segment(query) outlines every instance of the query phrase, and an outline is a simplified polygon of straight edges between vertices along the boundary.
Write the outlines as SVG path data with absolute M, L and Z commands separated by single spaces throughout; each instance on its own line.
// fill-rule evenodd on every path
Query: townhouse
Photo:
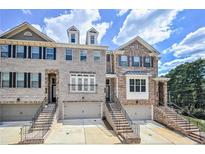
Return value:
M 31 120 L 45 98 L 47 99 L 47 103 L 57 103 L 59 108 L 58 117 L 60 119 L 91 118 L 102 118 L 105 114 L 105 104 L 113 102 L 115 97 L 118 98 L 123 107 L 128 113 L 133 120 L 138 120 L 153 119 L 153 106 L 157 105 L 161 102 L 166 104 L 167 100 L 167 78 L 158 78 L 158 68 L 159 52 L 141 38 L 137 37 L 131 40 L 113 51 L 108 51 L 108 47 L 100 45 L 97 43 L 99 33 L 93 28 L 87 31 L 85 44 L 80 44 L 80 32 L 74 25 L 67 30 L 68 43 L 59 43 L 50 38 L 27 23 L 23 23 L 0 35 L 0 121 Z

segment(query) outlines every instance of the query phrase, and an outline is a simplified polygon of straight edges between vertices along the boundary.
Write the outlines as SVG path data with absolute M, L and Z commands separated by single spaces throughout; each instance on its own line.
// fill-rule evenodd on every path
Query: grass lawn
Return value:
M 197 125 L 198 122 L 198 127 L 203 131 L 205 132 L 205 120 L 193 118 L 192 117 L 184 116 L 186 118 L 190 120 L 191 120 L 192 123 L 196 125 Z

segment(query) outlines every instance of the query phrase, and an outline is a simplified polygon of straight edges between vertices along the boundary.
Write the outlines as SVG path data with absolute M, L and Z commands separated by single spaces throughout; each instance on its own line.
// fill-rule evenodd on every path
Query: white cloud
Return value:
M 31 10 L 27 9 L 23 9 L 21 10 L 23 14 L 30 15 L 32 14 Z
M 179 65 L 184 63 L 187 62 L 191 62 L 196 60 L 200 58 L 205 59 L 205 27 L 201 27 L 195 31 L 188 34 L 178 43 L 173 44 L 171 47 L 163 51 L 163 54 L 173 54 L 174 57 L 175 55 L 175 59 L 171 61 L 167 62 L 166 62 L 159 67 L 160 74 L 161 74 L 165 73 Z
M 187 56 L 185 57 L 195 54 L 205 53 L 205 27 L 203 27 L 196 30 L 197 31 L 192 32 L 187 35 L 186 36 L 181 42 L 173 44 L 172 46 L 164 51 L 163 52 L 164 54 L 172 52 L 175 57 L 182 57 Z
M 40 25 L 36 24 L 33 24 L 31 25 L 37 29 L 42 32 L 43 31 Z
M 130 10 L 128 9 L 120 9 L 118 12 L 117 16 L 122 16 Z
M 120 28 L 120 32 L 113 39 L 114 43 L 119 45 L 124 43 L 136 36 L 138 35 L 140 36 L 151 44 L 155 44 L 163 41 L 169 38 L 171 34 L 173 31 L 171 27 L 172 25 L 173 20 L 175 19 L 177 15 L 180 10 L 131 10 L 129 14 L 125 20 L 122 27 Z
M 0 34 L 4 33 L 2 32 L 4 31 L 0 30 Z
M 172 69 L 173 69 L 178 66 L 187 62 L 192 62 L 200 58 L 205 59 L 205 51 L 204 53 L 194 54 L 188 57 L 176 59 L 166 62 L 163 64 L 159 65 L 159 69 L 160 75 L 164 75 L 169 71 Z
M 102 38 L 105 34 L 107 30 L 112 24 L 112 23 L 103 22 L 99 22 L 101 19 L 101 17 L 98 10 L 72 10 L 69 12 L 65 12 L 65 14 L 60 15 L 56 17 L 49 18 L 45 18 L 44 20 L 45 26 L 43 29 L 44 32 L 49 36 L 58 42 L 67 42 L 68 40 L 67 34 L 66 30 L 73 25 L 74 25 L 79 29 L 80 33 L 80 39 L 81 43 L 85 43 L 86 35 L 86 31 L 90 29 L 92 27 L 96 28 L 97 31 L 99 31 L 99 35 L 98 40 L 100 44 L 100 42 Z

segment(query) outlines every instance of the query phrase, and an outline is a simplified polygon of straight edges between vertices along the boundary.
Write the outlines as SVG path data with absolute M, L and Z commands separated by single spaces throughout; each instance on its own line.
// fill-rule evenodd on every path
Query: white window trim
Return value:
M 9 88 L 9 86 L 7 87 L 3 87 L 3 73 L 8 73 L 9 76 L 9 72 L 1 72 L 1 86 L 0 87 L 3 88 Z M 7 81 L 10 82 L 10 80 Z
M 149 76 L 147 75 L 126 75 L 126 96 L 127 100 L 148 100 L 149 98 Z M 130 79 L 145 79 L 146 83 L 146 92 L 130 92 L 129 78 Z
M 5 44 L 4 44 L 0 45 L 0 59 L 1 58 L 9 58 L 9 45 Z M 8 51 L 7 49 L 7 51 L 8 57 L 3 57 L 1 56 L 2 54 L 2 46 L 7 46 Z
M 35 47 L 36 48 L 37 47 L 38 49 L 39 58 L 37 58 L 38 59 L 40 58 L 40 50 L 38 46 L 31 46 L 31 59 L 34 59 L 32 54 L 32 48 L 34 48 Z M 35 58 L 36 59 L 36 58 Z
M 67 48 L 66 47 L 65 54 L 65 60 L 69 62 L 72 62 L 73 60 L 73 49 Z M 67 54 L 67 50 L 71 50 L 72 54 L 72 60 L 67 60 L 66 58 Z
M 79 36 L 78 32 L 74 32 L 70 31 L 69 34 L 69 43 L 72 44 L 78 44 L 79 42 L 78 43 L 79 39 L 78 41 L 79 37 Z M 74 34 L 75 34 L 75 43 L 71 42 L 71 35 Z
M 95 87 L 96 83 L 96 74 L 90 74 L 82 73 L 84 74 L 78 73 L 71 73 L 70 76 L 70 84 L 69 89 L 71 93 L 96 93 L 96 85 Z M 90 85 L 91 79 L 94 79 L 94 89 L 93 91 L 89 90 L 91 89 L 91 86 L 88 86 L 88 91 L 84 91 L 84 78 L 88 78 L 88 85 Z M 82 80 L 82 91 L 79 91 L 78 88 L 78 79 L 81 78 Z M 72 90 L 72 85 L 71 87 L 72 83 L 72 79 L 75 78 L 75 90 Z M 77 76 L 80 75 L 82 76 Z M 86 75 L 88 76 L 85 76 Z
M 24 73 L 22 72 L 17 72 L 16 75 L 16 82 L 15 80 L 16 84 L 16 88 L 24 88 L 24 84 L 23 87 L 18 87 L 18 83 L 17 85 L 18 81 L 18 74 L 23 74 L 23 83 L 24 81 Z M 22 81 L 22 80 L 21 79 L 21 81 Z
M 38 84 L 37 87 L 33 87 L 32 84 L 33 79 L 32 81 L 32 79 L 34 74 L 37 75 L 37 81 L 39 85 L 38 74 L 39 73 L 31 73 L 30 78 L 30 88 L 36 88 L 34 89 L 38 88 Z
M 101 62 L 101 52 L 100 51 L 94 51 L 93 54 L 93 60 L 96 64 L 97 63 Z M 96 61 L 95 58 L 95 53 L 98 52 L 100 55 L 100 59 Z
M 16 50 L 16 52 L 15 55 L 16 53 L 15 58 L 25 59 L 24 58 L 24 46 L 22 45 L 17 45 L 15 46 Z M 18 54 L 18 47 L 21 47 L 19 46 L 23 47 L 23 58 L 21 58 L 17 56 Z
M 53 49 L 53 57 L 54 55 L 54 48 L 46 47 L 46 51 L 45 58 L 47 60 L 55 60 L 53 59 L 48 59 L 47 56 L 47 49 Z
M 80 50 L 79 53 L 79 61 L 82 62 L 87 62 L 88 58 L 88 51 L 86 50 Z M 86 60 L 84 61 L 81 60 L 81 51 L 86 51 Z

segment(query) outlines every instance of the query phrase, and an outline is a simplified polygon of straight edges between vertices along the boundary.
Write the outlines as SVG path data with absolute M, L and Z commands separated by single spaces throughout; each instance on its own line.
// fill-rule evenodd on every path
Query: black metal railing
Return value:
M 130 117 L 127 112 L 121 104 L 117 96 L 115 94 L 113 100 L 114 102 L 119 108 L 121 112 L 124 116 L 128 122 L 134 133 L 138 136 L 140 136 L 140 126 L 138 124 L 134 123 L 133 122 L 131 118 Z M 120 123 L 119 126 L 120 128 Z
M 34 128 L 35 130 L 35 123 L 38 118 L 39 114 L 42 112 L 45 107 L 47 101 L 46 97 L 42 102 L 41 106 L 40 106 L 35 115 L 33 119 L 32 117 L 32 121 L 31 125 L 23 125 L 23 126 L 20 131 L 21 139 L 22 144 L 23 142 L 23 141 L 35 139 L 36 140 L 43 140 L 44 137 L 48 131 L 50 127 L 50 123 L 51 125 L 53 121 L 53 117 L 58 107 L 58 97 L 56 100 L 55 106 L 51 113 L 52 116 L 45 121 L 46 125 L 42 126 L 41 125 L 41 130 L 39 131 L 33 131 Z
M 96 93 L 97 91 L 98 84 L 68 84 L 69 90 L 69 91 L 74 92 L 89 92 Z

